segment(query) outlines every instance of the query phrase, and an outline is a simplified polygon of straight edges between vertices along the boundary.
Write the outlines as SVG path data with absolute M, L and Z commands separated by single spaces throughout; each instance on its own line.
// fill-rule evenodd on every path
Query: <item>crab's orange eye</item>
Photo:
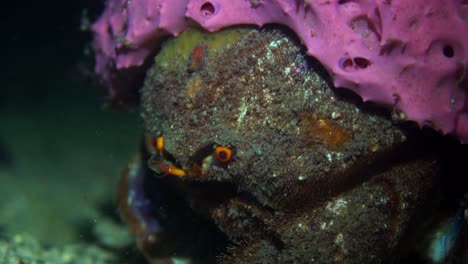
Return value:
M 230 148 L 222 146 L 217 146 L 215 149 L 215 156 L 218 161 L 222 163 L 227 163 L 231 161 L 232 155 L 232 151 Z
M 155 147 L 158 152 L 163 152 L 164 150 L 164 140 L 163 136 L 159 136 L 156 138 Z

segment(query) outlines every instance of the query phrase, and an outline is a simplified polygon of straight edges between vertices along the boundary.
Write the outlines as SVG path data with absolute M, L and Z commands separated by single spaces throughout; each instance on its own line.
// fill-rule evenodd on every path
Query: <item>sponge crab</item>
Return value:
M 128 167 L 119 185 L 119 207 L 122 217 L 136 237 L 139 248 L 151 263 L 302 263 L 312 261 L 319 263 L 375 263 L 391 257 L 405 258 L 406 241 L 414 229 L 411 223 L 431 214 L 426 209 L 440 185 L 441 171 L 437 158 L 420 146 L 416 147 L 399 126 L 395 126 L 385 114 L 379 114 L 368 104 L 356 106 L 357 98 L 332 89 L 325 70 L 318 63 L 302 55 L 300 46 L 290 34 L 276 28 L 263 30 L 233 28 L 226 31 L 210 34 L 187 31 L 163 45 L 147 75 L 141 91 L 141 109 L 147 135 L 138 154 Z M 190 56 L 202 44 L 208 49 L 202 66 L 193 69 Z M 231 43 L 215 49 L 219 40 L 233 35 Z M 459 238 L 462 221 L 457 221 L 452 237 Z M 256 67 L 238 67 L 248 65 Z

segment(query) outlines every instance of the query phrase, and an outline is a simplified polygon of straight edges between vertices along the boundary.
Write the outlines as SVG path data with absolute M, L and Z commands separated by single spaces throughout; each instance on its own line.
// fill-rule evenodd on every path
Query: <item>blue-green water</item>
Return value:
M 142 127 L 137 111 L 116 111 L 103 109 L 106 101 L 104 90 L 98 87 L 92 78 L 92 55 L 86 55 L 91 35 L 80 31 L 82 10 L 86 7 L 91 15 L 99 9 L 100 4 L 93 1 L 66 3 L 57 1 L 31 3 L 26 9 L 24 5 L 12 6 L 1 18 L 6 20 L 2 40 L 3 60 L 1 64 L 2 80 L 0 91 L 0 234 L 0 263 L 54 263 L 76 263 L 76 259 L 81 259 L 82 263 L 116 263 L 115 252 L 111 250 L 103 250 L 105 244 L 117 243 L 119 248 L 131 245 L 132 241 L 117 215 L 115 204 L 115 193 L 117 181 L 126 163 L 136 150 L 140 138 Z

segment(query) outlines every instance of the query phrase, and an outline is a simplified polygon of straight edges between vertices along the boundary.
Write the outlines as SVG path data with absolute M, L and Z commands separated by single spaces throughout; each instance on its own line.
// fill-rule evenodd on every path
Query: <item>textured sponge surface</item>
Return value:
M 164 36 L 178 34 L 190 27 L 201 27 L 209 31 L 216 31 L 224 27 L 247 24 L 262 26 L 266 24 L 282 24 L 292 29 L 307 48 L 308 54 L 318 59 L 329 72 L 336 86 L 350 89 L 360 95 L 364 101 L 372 101 L 392 108 L 399 119 L 415 121 L 422 126 L 430 126 L 444 133 L 453 134 L 463 142 L 468 142 L 468 58 L 468 2 L 461 0 L 440 1 L 436 0 L 281 0 L 133 0 L 109 0 L 105 11 L 92 27 L 95 33 L 94 44 L 96 51 L 96 72 L 108 85 L 113 93 L 119 92 L 119 73 L 125 69 L 142 65 L 150 54 L 155 51 Z

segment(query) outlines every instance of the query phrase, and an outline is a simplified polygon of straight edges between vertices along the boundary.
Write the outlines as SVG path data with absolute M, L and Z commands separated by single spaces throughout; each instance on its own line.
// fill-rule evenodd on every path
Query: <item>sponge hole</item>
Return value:
M 206 2 L 201 6 L 200 11 L 203 16 L 210 16 L 214 14 L 216 10 L 215 9 L 214 5 L 210 2 Z
M 341 68 L 342 68 L 346 71 L 352 71 L 353 67 L 354 69 L 354 64 L 352 60 L 349 58 L 346 59 L 341 62 Z
M 450 65 L 454 65 L 452 60 L 458 57 L 463 57 L 465 52 L 464 47 L 460 43 L 460 39 L 458 36 L 455 38 L 434 39 L 429 45 L 425 55 L 429 61 L 426 61 L 436 65 L 442 63 L 450 63 Z
M 368 59 L 360 57 L 355 57 L 353 60 L 355 65 L 360 68 L 363 69 L 364 69 L 371 65 L 371 63 Z
M 339 64 L 341 68 L 345 71 L 350 72 L 356 71 L 361 69 L 365 69 L 369 67 L 372 64 L 371 61 L 365 58 L 361 57 L 355 57 L 353 58 L 343 58 L 341 59 Z
M 442 51 L 443 55 L 448 58 L 452 58 L 455 54 L 453 53 L 455 53 L 453 47 L 449 45 L 444 45 Z

